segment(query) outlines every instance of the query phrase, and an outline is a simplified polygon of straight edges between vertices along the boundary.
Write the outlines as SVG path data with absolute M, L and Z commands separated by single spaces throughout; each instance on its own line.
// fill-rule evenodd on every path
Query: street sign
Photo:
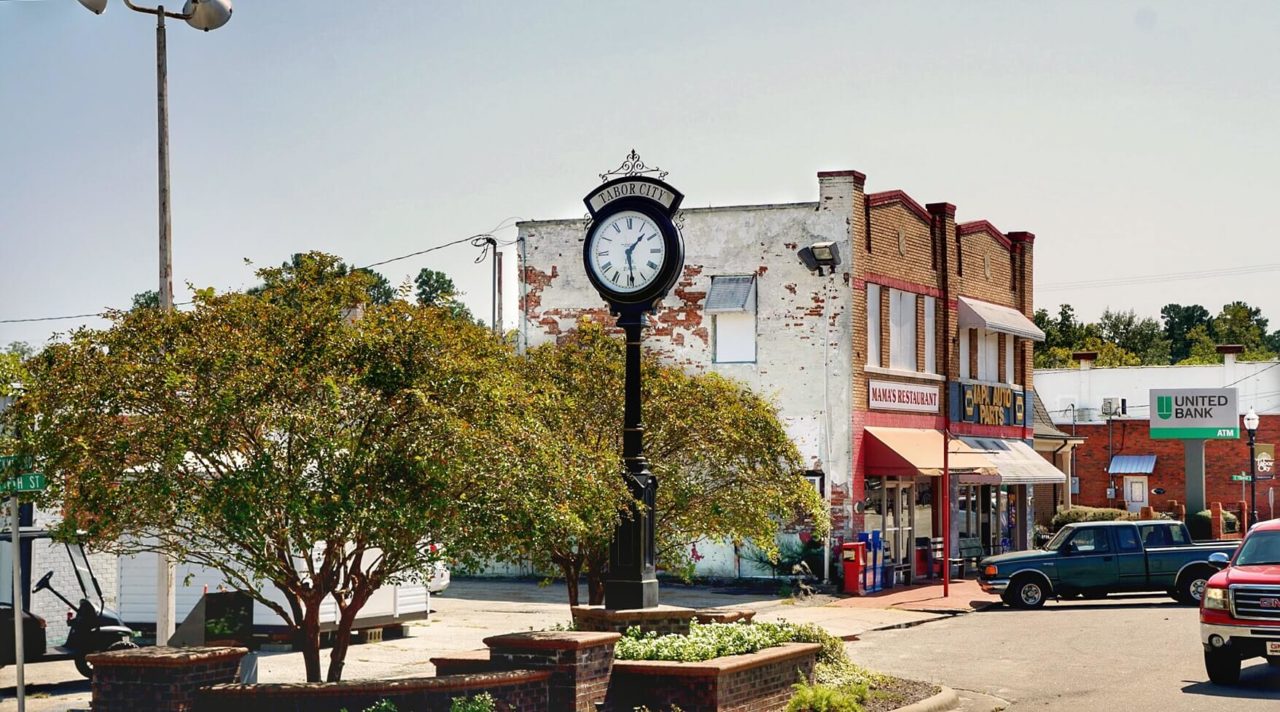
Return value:
M 1231 481 L 1249 482 L 1251 478 L 1248 474 L 1244 473 L 1239 474 L 1233 475 L 1231 477 Z
M 17 469 L 19 470 L 28 469 L 32 466 L 32 461 L 29 456 L 19 455 L 10 455 L 6 456 L 0 456 L 0 470 Z
M 1257 443 L 1255 450 L 1255 463 L 1256 479 L 1260 481 L 1273 479 L 1275 475 L 1275 444 L 1269 444 Z
M 20 475 L 0 479 L 0 494 L 7 495 L 14 493 L 43 491 L 47 486 L 47 481 L 44 473 L 27 473 Z

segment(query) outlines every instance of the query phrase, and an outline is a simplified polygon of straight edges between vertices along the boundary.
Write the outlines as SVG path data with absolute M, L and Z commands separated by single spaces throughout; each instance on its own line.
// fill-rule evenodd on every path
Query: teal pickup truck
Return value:
M 1207 581 L 1217 570 L 1208 563 L 1212 553 L 1233 554 L 1240 542 L 1213 542 L 1193 543 L 1183 522 L 1168 520 L 1120 521 L 1075 523 L 1065 526 L 1041 549 L 1008 553 L 989 557 L 981 560 L 979 584 L 984 591 L 999 594 L 1007 605 L 1023 608 L 1038 608 L 1050 597 L 1073 597 L 1100 598 L 1110 593 L 1162 591 L 1189 605 L 1199 605 Z

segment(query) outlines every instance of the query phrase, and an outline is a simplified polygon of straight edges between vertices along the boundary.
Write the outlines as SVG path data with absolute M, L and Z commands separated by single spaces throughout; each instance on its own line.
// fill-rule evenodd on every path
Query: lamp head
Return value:
M 186 22 L 191 26 L 200 30 L 207 31 L 220 28 L 228 22 L 231 17 L 233 10 L 231 0 L 186 0 L 183 9 L 183 14 L 191 16 Z
M 79 0 L 80 4 L 96 14 L 102 14 L 106 8 L 107 0 Z
M 1251 406 L 1243 419 L 1246 430 L 1253 432 L 1258 428 L 1260 419 L 1254 408 Z

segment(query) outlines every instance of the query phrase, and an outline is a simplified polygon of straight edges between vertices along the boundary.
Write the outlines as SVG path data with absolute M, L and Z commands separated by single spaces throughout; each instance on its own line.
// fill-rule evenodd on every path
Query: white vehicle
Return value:
M 147 553 L 136 556 L 122 556 L 119 560 L 119 595 L 118 606 L 121 619 L 130 622 L 134 627 L 153 628 L 156 620 L 156 554 Z M 377 590 L 363 606 L 356 619 L 355 628 L 383 627 L 402 622 L 425 619 L 429 610 L 429 591 L 439 578 L 438 571 L 431 584 L 406 584 L 385 586 Z M 178 563 L 175 572 L 175 617 L 179 624 L 185 619 L 206 591 L 232 590 L 238 587 L 227 580 L 220 571 L 189 563 Z M 256 630 L 282 629 L 286 622 L 274 611 L 260 602 L 255 602 L 253 621 Z M 336 625 L 338 618 L 337 604 L 329 600 L 321 609 L 321 626 Z M 270 583 L 264 583 L 262 591 L 288 611 L 288 605 L 283 596 Z M 449 584 L 448 571 L 445 567 L 440 591 Z

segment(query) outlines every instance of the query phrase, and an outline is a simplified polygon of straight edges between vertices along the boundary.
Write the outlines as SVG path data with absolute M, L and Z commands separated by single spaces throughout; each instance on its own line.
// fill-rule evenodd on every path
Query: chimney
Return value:
M 1216 345 L 1216 352 L 1222 355 L 1225 366 L 1229 368 L 1235 365 L 1238 354 L 1242 353 L 1244 349 L 1244 345 L 1232 344 Z
M 1072 353 L 1072 359 L 1078 362 L 1080 370 L 1091 370 L 1094 361 L 1097 360 L 1098 352 L 1094 351 L 1079 351 Z
M 819 185 L 819 211 L 835 210 L 848 213 L 852 210 L 855 193 L 861 193 L 865 184 L 866 177 L 863 173 L 853 170 L 844 170 L 840 171 L 821 171 L 817 173 Z

